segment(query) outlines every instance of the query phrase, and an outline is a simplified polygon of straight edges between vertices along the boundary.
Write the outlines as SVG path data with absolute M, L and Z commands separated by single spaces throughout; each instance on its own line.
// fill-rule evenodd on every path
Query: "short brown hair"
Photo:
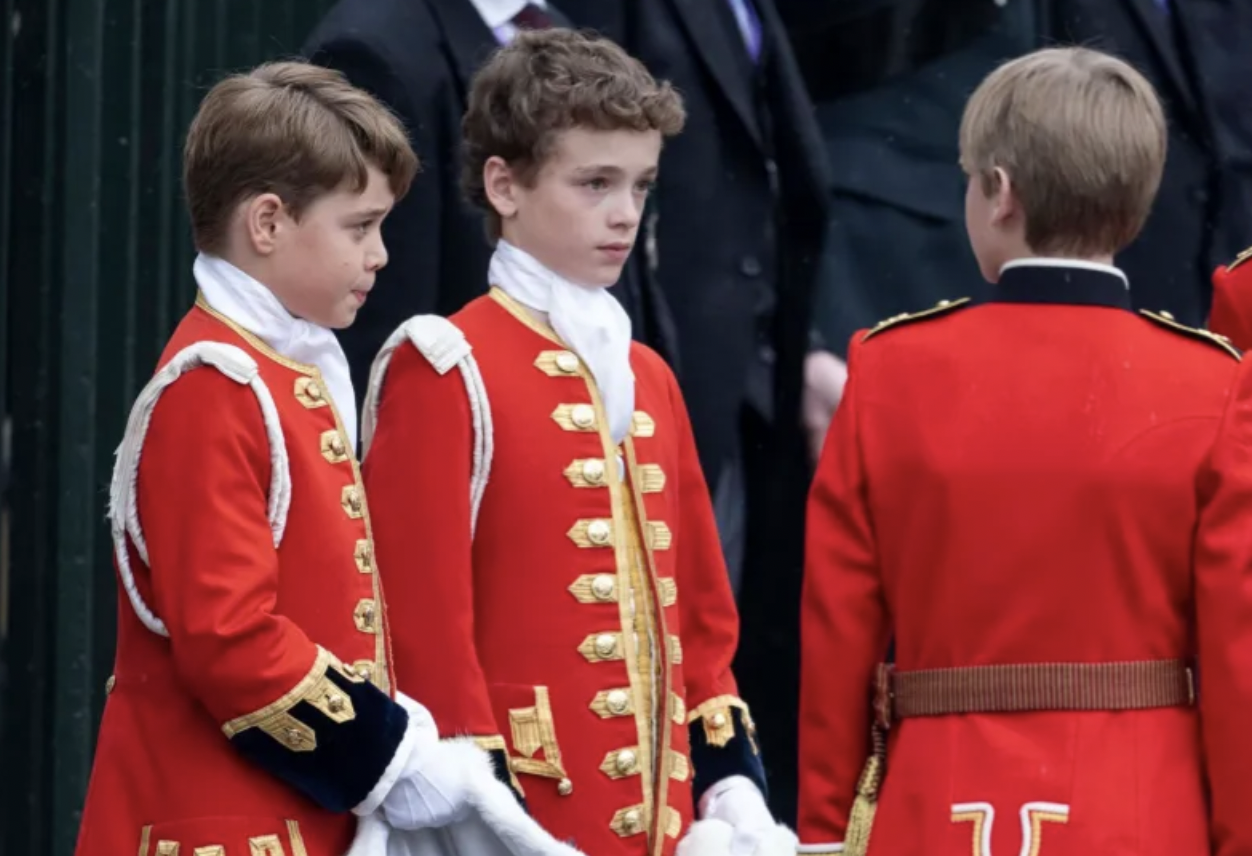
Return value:
M 577 127 L 598 130 L 659 131 L 665 137 L 675 136 L 682 130 L 686 117 L 681 97 L 668 82 L 657 82 L 642 64 L 613 42 L 594 34 L 557 28 L 520 32 L 509 44 L 499 49 L 474 76 L 462 125 L 464 144 L 462 182 L 468 200 L 487 214 L 489 235 L 494 241 L 500 234 L 499 217 L 488 201 L 483 183 L 484 164 L 492 157 L 503 158 L 523 183 L 531 183 L 545 162 L 559 133 Z
M 1167 132 L 1163 109 L 1152 85 L 1127 62 L 1095 50 L 1071 47 L 1039 50 L 1002 65 L 984 80 L 967 103 L 960 130 L 961 165 L 970 176 L 980 178 L 985 194 L 995 191 L 994 169 L 1000 167 L 1008 174 L 1025 213 L 1026 241 L 1036 253 L 1090 255 L 1119 251 L 1137 236 L 1147 218 L 1160 183 L 1165 161 Z
M 220 252 L 225 242 L 230 219 L 240 201 L 268 191 L 278 195 L 293 217 L 299 217 L 315 199 L 345 186 L 362 193 L 368 183 L 368 167 L 373 165 L 386 175 L 397 200 L 406 193 L 419 165 L 402 124 L 386 107 L 366 92 L 354 87 L 337 71 L 298 60 L 263 64 L 250 72 L 225 77 L 208 92 L 190 126 L 184 150 L 184 186 L 196 247 L 205 252 Z

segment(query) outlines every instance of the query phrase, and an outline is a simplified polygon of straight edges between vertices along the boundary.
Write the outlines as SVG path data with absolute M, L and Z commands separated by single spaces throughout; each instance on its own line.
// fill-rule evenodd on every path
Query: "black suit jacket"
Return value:
M 1252 38 L 1248 5 L 1237 0 L 1172 0 L 1170 15 L 1162 11 L 1155 0 L 1053 0 L 1048 36 L 1055 42 L 1085 44 L 1122 56 L 1146 74 L 1157 88 L 1167 108 L 1169 131 L 1167 166 L 1156 204 L 1141 236 L 1116 261 L 1127 271 L 1137 307 L 1168 310 L 1186 324 L 1205 324 L 1211 298 L 1210 271 L 1252 240 L 1250 233 L 1248 121 L 1241 118 L 1248 110 L 1247 38 Z

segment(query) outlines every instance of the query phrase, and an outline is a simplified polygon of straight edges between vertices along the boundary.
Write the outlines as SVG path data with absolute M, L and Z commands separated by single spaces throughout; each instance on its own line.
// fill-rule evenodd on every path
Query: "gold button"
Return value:
M 617 640 L 615 634 L 602 634 L 596 637 L 595 644 L 595 649 L 598 655 L 602 657 L 609 657 L 616 651 Z
M 944 308 L 951 305 L 951 300 L 943 299 L 938 302 L 937 306 L 940 308 Z
M 322 392 L 319 385 L 317 383 L 310 381 L 305 388 L 305 393 L 310 400 L 319 401 L 322 397 Z
M 636 755 L 634 751 L 627 749 L 619 751 L 615 762 L 615 765 L 619 773 L 625 774 L 629 773 L 635 769 L 636 761 Z
M 372 667 L 368 664 L 361 664 L 356 667 L 357 674 L 362 678 L 367 681 L 371 680 L 372 674 Z
M 592 582 L 591 589 L 594 596 L 598 599 L 603 601 L 611 599 L 614 593 L 615 581 L 613 577 L 609 575 L 597 575 Z
M 587 530 L 587 535 L 589 539 L 593 544 L 602 545 L 607 544 L 611 536 L 611 529 L 609 524 L 603 520 L 597 519 L 589 523 Z
M 623 817 L 623 826 L 626 831 L 630 833 L 638 832 L 641 826 L 641 813 L 636 809 L 630 809 Z
M 290 746 L 297 747 L 301 745 L 303 741 L 303 738 L 299 730 L 293 729 L 288 729 L 286 732 L 287 741 Z
M 586 404 L 578 404 L 573 407 L 571 411 L 571 420 L 575 426 L 581 429 L 589 429 L 595 424 L 595 412 L 593 406 Z
M 558 369 L 564 373 L 571 374 L 577 372 L 579 365 L 579 360 L 576 355 L 568 351 L 561 351 L 556 357 L 555 362 Z
M 362 502 L 359 490 L 354 487 L 349 494 L 348 499 L 349 505 L 353 511 L 361 511 Z
M 725 727 L 727 724 L 727 718 L 725 714 L 719 712 L 713 715 L 710 721 L 714 728 L 720 729 Z
M 336 714 L 342 712 L 345 706 L 345 700 L 343 696 L 336 694 L 330 696 L 328 699 L 328 707 L 331 712 Z
M 1163 310 L 1159 313 L 1162 318 L 1168 320 L 1173 321 L 1174 317 L 1172 313 Z
M 373 562 L 372 549 L 369 541 L 364 539 L 358 541 L 356 546 L 354 558 L 361 573 L 371 573 L 373 568 Z
M 571 780 L 567 778 L 562 778 L 558 784 L 558 794 L 562 796 L 567 796 L 571 794 L 573 790 L 573 785 Z
M 625 713 L 629 705 L 629 695 L 624 690 L 616 690 L 609 692 L 606 698 L 606 704 L 611 713 L 620 714 Z
M 341 437 L 336 434 L 332 439 L 330 445 L 331 450 L 336 456 L 345 454 L 345 445 Z
M 603 460 L 599 459 L 588 459 L 583 462 L 582 469 L 582 475 L 587 482 L 594 485 L 600 484 L 604 481 L 605 473 L 605 465 Z

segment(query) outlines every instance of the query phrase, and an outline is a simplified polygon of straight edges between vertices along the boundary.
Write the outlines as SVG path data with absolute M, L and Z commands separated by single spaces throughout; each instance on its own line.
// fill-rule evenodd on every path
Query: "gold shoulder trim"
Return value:
M 1147 310 L 1140 310 L 1140 314 L 1159 325 L 1207 343 L 1222 349 L 1237 360 L 1241 360 L 1242 352 L 1231 344 L 1228 338 L 1205 329 L 1192 327 L 1180 323 L 1175 320 L 1171 313 L 1164 311 L 1158 313 Z
M 1227 271 L 1232 271 L 1250 259 L 1252 259 L 1252 246 L 1237 255 L 1231 263 L 1226 266 Z
M 899 314 L 883 320 L 879 322 L 862 336 L 862 342 L 883 331 L 909 322 L 936 317 L 968 304 L 972 301 L 968 296 L 953 300 L 941 300 L 933 307 L 916 312 Z

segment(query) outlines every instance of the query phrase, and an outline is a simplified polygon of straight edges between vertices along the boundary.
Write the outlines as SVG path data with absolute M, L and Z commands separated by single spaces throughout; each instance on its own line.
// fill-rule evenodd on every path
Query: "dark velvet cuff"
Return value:
M 730 776 L 741 775 L 753 781 L 768 800 L 768 793 L 764 769 L 755 739 L 754 726 L 746 710 L 736 705 L 712 709 L 690 723 L 690 750 L 692 765 L 694 769 L 693 796 L 696 804 L 711 785 Z
M 249 760 L 291 785 L 333 813 L 348 811 L 361 803 L 380 780 L 401 743 L 408 724 L 408 713 L 386 694 L 322 651 L 309 675 L 280 701 L 256 713 L 229 722 L 223 729 L 237 749 Z

